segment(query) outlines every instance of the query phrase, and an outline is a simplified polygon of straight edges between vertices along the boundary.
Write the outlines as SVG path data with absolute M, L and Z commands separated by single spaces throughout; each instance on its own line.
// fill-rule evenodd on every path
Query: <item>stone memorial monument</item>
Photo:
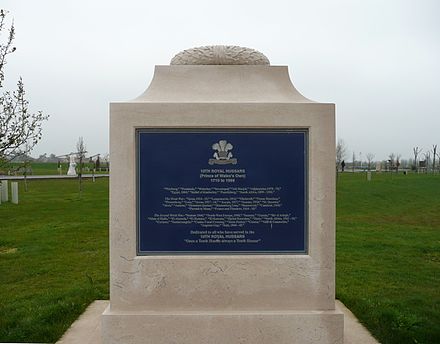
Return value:
M 171 344 L 247 343 L 306 344 L 343 344 L 343 314 L 335 308 L 335 104 L 317 103 L 303 97 L 292 85 L 286 66 L 272 66 L 264 55 L 252 49 L 233 46 L 210 46 L 186 50 L 175 56 L 169 66 L 156 66 L 154 77 L 146 92 L 132 101 L 111 103 L 110 108 L 110 145 L 112 168 L 110 179 L 110 304 L 102 316 L 102 338 L 104 344 Z
M 76 165 L 75 158 L 76 154 L 72 153 L 69 156 L 69 166 L 67 174 L 69 176 L 77 176 L 76 169 Z

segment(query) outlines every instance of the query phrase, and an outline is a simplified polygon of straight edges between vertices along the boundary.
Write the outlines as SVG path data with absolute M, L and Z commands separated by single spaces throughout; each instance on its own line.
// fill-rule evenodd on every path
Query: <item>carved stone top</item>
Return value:
M 213 46 L 208 46 L 198 47 L 182 51 L 173 57 L 171 61 L 171 65 L 270 65 L 268 58 L 263 54 L 253 49 L 244 47 L 234 46 L 215 45 Z

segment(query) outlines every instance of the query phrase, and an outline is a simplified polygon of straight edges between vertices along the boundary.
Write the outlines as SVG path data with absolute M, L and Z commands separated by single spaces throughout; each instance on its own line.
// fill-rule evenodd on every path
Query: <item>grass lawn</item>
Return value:
M 29 190 L 26 194 L 20 184 L 20 205 L 4 203 L 0 206 L 0 342 L 55 342 L 81 313 L 94 299 L 108 299 L 108 178 L 101 178 L 94 183 L 90 180 L 84 180 L 84 190 L 80 201 L 78 193 L 78 182 L 74 180 L 47 180 L 29 181 Z
M 358 317 L 382 343 L 440 343 L 440 176 L 375 174 L 371 182 L 367 182 L 364 174 L 344 173 L 338 181 L 337 246 L 337 295 Z M 2 204 L 0 208 L 0 342 L 55 342 L 92 300 L 108 298 L 108 181 L 106 177 L 95 182 L 87 179 L 81 201 L 78 196 L 76 180 L 34 180 L 29 182 L 30 189 L 26 194 L 20 186 L 20 205 Z
M 352 174 L 346 173 L 339 179 L 337 194 L 337 297 L 344 302 L 382 343 L 440 343 L 440 176 L 410 174 L 406 175 L 384 174 L 373 175 L 372 182 L 365 181 L 365 174 Z
M 27 175 L 56 175 L 60 174 L 58 168 L 58 163 L 49 163 L 33 162 L 29 164 L 32 172 Z M 24 164 L 16 163 L 11 163 L 2 169 L 0 173 L 7 174 L 7 170 L 16 171 L 16 175 L 23 175 L 23 170 L 17 171 Z M 92 174 L 93 167 L 93 163 L 84 163 L 83 174 Z M 68 163 L 61 163 L 61 171 L 63 175 L 67 174 L 68 169 L 69 165 Z M 108 173 L 104 167 L 99 171 L 94 172 L 97 174 L 104 173 Z M 15 174 L 14 172 L 11 173 Z M 77 169 L 78 172 L 78 166 Z

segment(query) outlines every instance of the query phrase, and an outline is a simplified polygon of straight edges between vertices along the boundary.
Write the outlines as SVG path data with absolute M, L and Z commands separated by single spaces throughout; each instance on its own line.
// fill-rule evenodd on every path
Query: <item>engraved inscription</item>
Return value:
M 306 190 L 305 179 L 306 144 L 304 131 L 283 131 L 267 132 L 255 130 L 243 133 L 235 132 L 209 132 L 142 133 L 139 139 L 140 168 L 139 173 L 139 251 L 144 252 L 304 252 L 306 239 Z M 162 153 L 165 151 L 173 152 L 172 158 Z

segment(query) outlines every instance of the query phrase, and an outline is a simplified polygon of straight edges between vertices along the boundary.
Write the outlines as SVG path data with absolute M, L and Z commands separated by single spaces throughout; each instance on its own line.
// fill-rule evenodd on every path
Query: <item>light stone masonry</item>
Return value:
M 287 67 L 262 65 L 172 65 L 156 67 L 154 78 L 146 92 L 132 101 L 110 103 L 110 152 L 112 164 L 110 179 L 110 305 L 102 315 L 102 336 L 104 344 L 179 343 L 203 344 L 212 343 L 343 344 L 344 315 L 335 308 L 335 104 L 317 103 L 303 97 L 293 86 L 290 80 Z M 308 254 L 189 255 L 137 256 L 136 249 L 136 175 L 135 133 L 136 128 L 308 128 Z

